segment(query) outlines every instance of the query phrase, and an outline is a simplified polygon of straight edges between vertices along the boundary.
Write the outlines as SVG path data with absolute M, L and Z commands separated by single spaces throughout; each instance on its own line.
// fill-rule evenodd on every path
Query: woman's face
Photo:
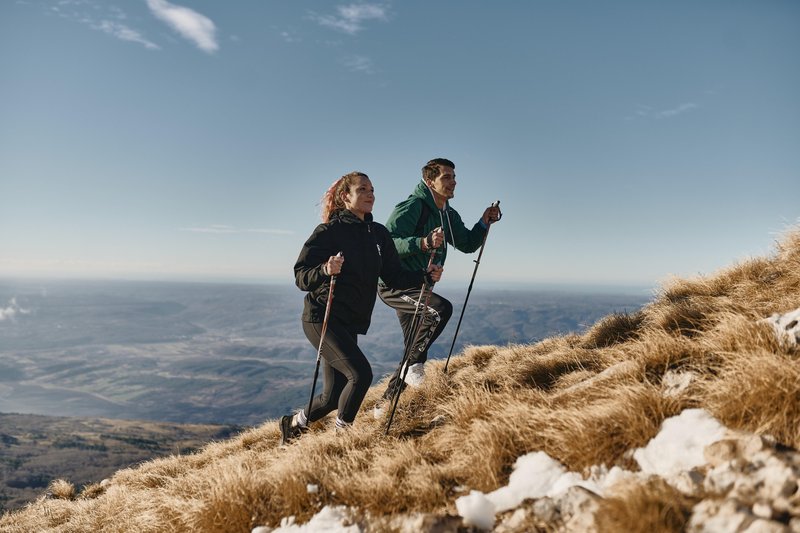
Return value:
M 343 200 L 346 208 L 363 220 L 365 214 L 371 213 L 375 199 L 374 194 L 374 189 L 369 179 L 365 177 L 360 177 L 359 180 L 352 184 L 344 194 Z

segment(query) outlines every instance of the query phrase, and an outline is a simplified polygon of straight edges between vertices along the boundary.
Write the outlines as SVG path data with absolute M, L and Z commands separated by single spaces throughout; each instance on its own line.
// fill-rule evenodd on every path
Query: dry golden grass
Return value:
M 676 533 L 684 531 L 694 502 L 669 485 L 662 479 L 654 477 L 644 484 L 634 483 L 616 487 L 615 496 L 603 499 L 600 508 L 595 515 L 595 522 L 600 532 L 659 533 Z
M 373 421 L 370 411 L 384 388 L 383 382 L 370 391 L 354 428 L 346 434 L 334 434 L 330 417 L 289 447 L 279 448 L 277 423 L 271 420 L 228 441 L 211 443 L 193 455 L 162 458 L 119 472 L 103 485 L 90 485 L 77 495 L 66 480 L 53 483 L 54 498 L 43 498 L 0 519 L 1 531 L 248 531 L 256 525 L 277 525 L 284 516 L 294 515 L 302 523 L 326 505 L 347 505 L 385 525 L 387 516 L 406 512 L 453 513 L 458 486 L 490 491 L 505 483 L 517 456 L 541 449 L 575 472 L 596 464 L 631 466 L 625 451 L 642 446 L 657 433 L 662 421 L 688 407 L 703 407 L 731 428 L 771 434 L 786 445 L 800 446 L 800 350 L 782 347 L 763 318 L 800 307 L 800 230 L 788 234 L 772 257 L 749 260 L 711 276 L 671 282 L 640 312 L 607 316 L 582 335 L 555 337 L 533 345 L 471 346 L 452 359 L 446 376 L 441 361 L 430 362 L 424 387 L 404 392 L 389 437 L 383 436 L 385 420 Z M 685 522 L 689 504 L 664 483 L 655 480 L 620 492 L 603 502 L 597 521 L 607 530 L 679 531 Z M 666 395 L 663 380 L 668 371 L 696 375 L 689 388 Z M 318 492 L 307 491 L 309 483 L 318 486 Z

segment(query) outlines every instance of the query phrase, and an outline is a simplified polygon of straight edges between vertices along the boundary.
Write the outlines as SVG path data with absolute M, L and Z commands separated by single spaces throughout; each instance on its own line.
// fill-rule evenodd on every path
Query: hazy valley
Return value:
M 0 412 L 135 419 L 188 423 L 255 424 L 305 403 L 316 353 L 302 333 L 299 320 L 303 294 L 292 286 L 127 282 L 22 282 L 0 281 L 0 306 L 12 311 L 0 322 Z M 486 291 L 474 289 L 454 351 L 466 345 L 528 343 L 556 334 L 580 331 L 607 313 L 637 310 L 650 295 L 540 291 Z M 391 371 L 401 358 L 402 338 L 395 314 L 378 299 L 370 332 L 358 341 L 374 365 L 376 379 Z M 446 358 L 465 294 L 443 292 L 456 306 L 453 319 L 431 352 L 431 358 Z

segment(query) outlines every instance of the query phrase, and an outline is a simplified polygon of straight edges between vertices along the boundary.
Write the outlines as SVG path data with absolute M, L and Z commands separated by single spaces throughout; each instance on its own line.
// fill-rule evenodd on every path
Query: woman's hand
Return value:
M 340 253 L 335 256 L 331 256 L 325 264 L 323 268 L 326 275 L 331 276 L 337 275 L 341 272 L 344 259 L 343 255 Z

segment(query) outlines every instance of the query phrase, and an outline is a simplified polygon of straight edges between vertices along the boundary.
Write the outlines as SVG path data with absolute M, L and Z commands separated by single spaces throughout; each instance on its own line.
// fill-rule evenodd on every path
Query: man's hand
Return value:
M 499 206 L 493 204 L 485 210 L 482 219 L 485 225 L 489 225 L 495 222 L 499 221 L 502 216 Z
M 444 233 L 442 227 L 438 227 L 433 230 L 426 236 L 422 238 L 422 242 L 421 247 L 423 251 L 427 251 L 433 249 L 438 248 L 443 245 L 444 239 Z
M 438 265 L 433 264 L 429 268 L 427 272 L 429 276 L 427 276 L 433 283 L 438 282 L 441 278 L 443 271 L 443 267 Z

